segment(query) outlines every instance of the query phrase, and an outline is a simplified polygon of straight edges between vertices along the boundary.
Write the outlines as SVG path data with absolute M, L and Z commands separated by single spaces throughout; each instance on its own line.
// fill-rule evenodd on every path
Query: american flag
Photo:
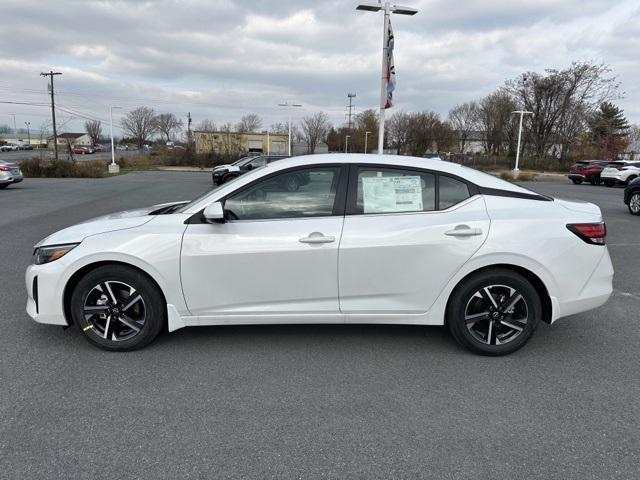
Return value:
M 394 48 L 394 36 L 390 18 L 389 20 L 388 27 L 387 53 L 386 90 L 387 97 L 386 95 L 385 109 L 393 106 L 392 100 L 396 82 L 395 73 L 395 69 L 393 52 Z

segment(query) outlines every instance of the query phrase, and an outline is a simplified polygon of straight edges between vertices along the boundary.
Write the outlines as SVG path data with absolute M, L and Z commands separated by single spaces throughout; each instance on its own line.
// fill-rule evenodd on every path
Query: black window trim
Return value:
M 267 219 L 233 220 L 233 222 L 266 221 L 274 221 L 300 219 L 321 218 L 331 216 L 344 216 L 346 207 L 347 185 L 349 170 L 349 164 L 341 163 L 329 163 L 325 164 L 318 164 L 298 166 L 288 168 L 276 171 L 263 176 L 225 195 L 216 201 L 223 203 L 223 209 L 227 199 L 233 195 L 239 194 L 251 188 L 256 184 L 276 176 L 302 170 L 338 168 L 338 181 L 333 208 L 331 215 L 295 217 L 288 217 Z M 184 224 L 197 224 L 208 223 L 203 214 L 205 207 L 195 213 L 184 222 Z

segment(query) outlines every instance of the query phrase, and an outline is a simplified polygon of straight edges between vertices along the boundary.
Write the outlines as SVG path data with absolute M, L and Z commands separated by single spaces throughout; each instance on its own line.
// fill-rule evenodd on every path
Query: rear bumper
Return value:
M 594 309 L 606 303 L 613 291 L 612 283 L 614 271 L 608 250 L 604 246 L 604 252 L 596 267 L 576 298 L 558 300 L 560 299 L 552 298 L 553 309 L 552 322 L 560 318 Z
M 584 175 L 576 173 L 570 173 L 569 175 L 568 173 L 568 178 L 572 180 L 585 180 L 586 177 Z

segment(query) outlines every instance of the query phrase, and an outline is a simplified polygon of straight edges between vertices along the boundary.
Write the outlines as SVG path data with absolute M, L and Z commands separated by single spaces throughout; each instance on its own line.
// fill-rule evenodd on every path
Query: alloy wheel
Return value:
M 147 311 L 143 297 L 135 288 L 123 282 L 117 281 L 104 281 L 93 287 L 86 297 L 83 307 L 84 320 L 88 324 L 82 329 L 86 331 L 90 330 L 96 335 L 110 341 L 122 341 L 131 339 L 140 333 L 144 326 L 147 319 Z
M 529 310 L 523 295 L 513 288 L 505 285 L 489 285 L 480 289 L 473 294 L 466 304 L 464 315 L 466 327 L 474 339 L 481 343 L 488 345 L 503 345 L 511 342 L 520 336 L 527 326 Z
M 629 208 L 631 212 L 635 215 L 639 215 L 640 213 L 640 193 L 635 193 L 630 197 L 629 202 Z

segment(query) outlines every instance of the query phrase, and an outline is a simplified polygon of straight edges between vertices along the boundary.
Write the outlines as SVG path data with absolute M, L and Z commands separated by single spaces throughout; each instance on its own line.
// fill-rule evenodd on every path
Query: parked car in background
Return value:
M 82 154 L 80 155 L 89 154 L 93 154 L 95 151 L 92 146 L 84 145 L 75 145 L 77 146 L 72 147 L 72 152 L 75 154 Z
M 98 144 L 94 144 L 96 145 L 93 145 L 94 152 L 103 152 L 107 151 L 107 147 L 103 146 L 105 145 Z
M 23 175 L 21 170 L 16 163 L 0 160 L 0 188 L 5 188 L 14 183 L 18 183 L 23 181 Z
M 593 185 L 599 185 L 601 182 L 601 173 L 608 164 L 608 161 L 596 160 L 577 161 L 570 169 L 568 177 L 574 184 L 580 184 L 587 181 Z
M 19 150 L 33 150 L 33 147 L 30 142 L 24 141 L 18 141 L 17 144 Z
M 221 165 L 217 166 L 212 169 L 212 180 L 214 185 L 221 185 L 249 171 L 266 165 L 275 161 L 289 157 L 282 155 L 250 155 L 228 165 Z
M 118 145 L 114 148 L 117 150 L 124 151 L 128 151 L 130 146 L 121 144 L 122 145 Z
M 602 173 L 600 175 L 602 180 L 606 186 L 611 187 L 615 185 L 626 185 L 631 181 L 640 176 L 640 162 L 626 161 L 614 161 L 609 163 L 607 167 L 603 169 Z
M 18 145 L 13 143 L 7 143 L 5 144 L 0 146 L 0 151 L 18 151 L 19 149 Z
M 629 182 L 625 188 L 624 193 L 624 202 L 628 207 L 630 213 L 634 215 L 640 215 L 640 177 Z

